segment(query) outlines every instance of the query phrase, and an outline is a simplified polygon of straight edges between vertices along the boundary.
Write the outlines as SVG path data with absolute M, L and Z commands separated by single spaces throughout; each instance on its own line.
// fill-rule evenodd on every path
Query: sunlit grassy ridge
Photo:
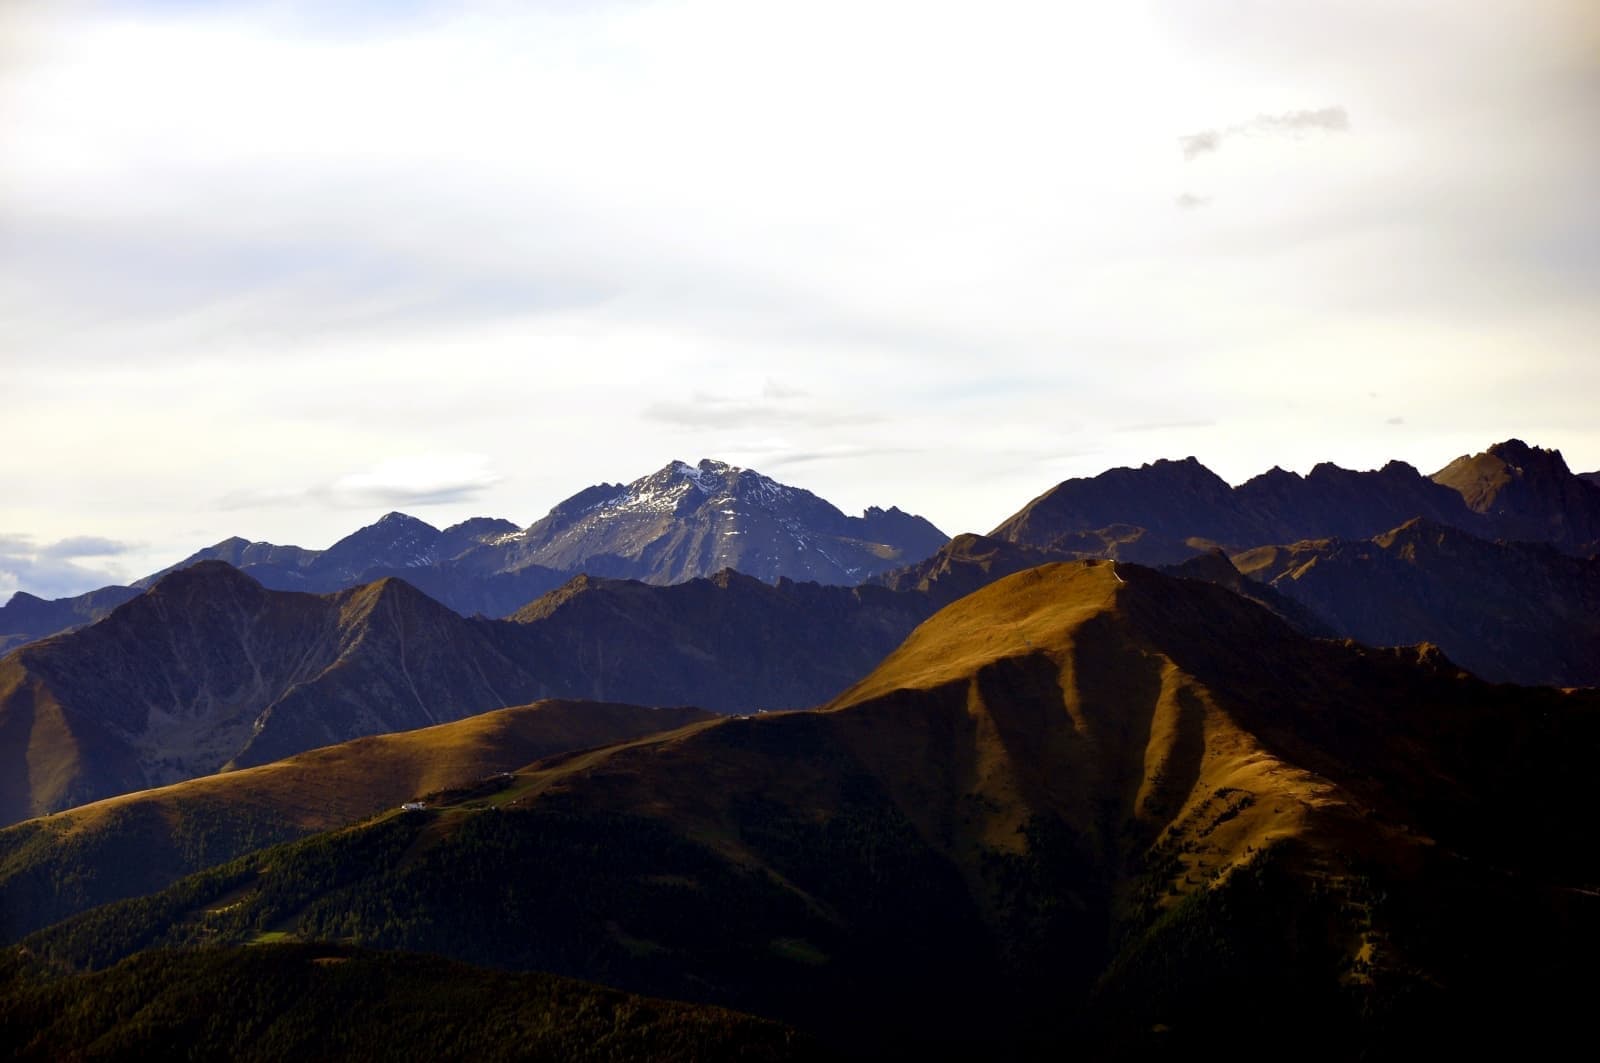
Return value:
M 710 714 L 693 708 L 653 709 L 593 702 L 551 701 L 497 711 L 425 729 L 353 740 L 261 766 L 112 798 L 0 830 L 0 930 L 7 941 L 92 905 L 159 889 L 183 874 L 213 865 L 261 846 L 344 825 L 430 792 L 462 786 L 550 754 L 604 745 L 709 718 Z

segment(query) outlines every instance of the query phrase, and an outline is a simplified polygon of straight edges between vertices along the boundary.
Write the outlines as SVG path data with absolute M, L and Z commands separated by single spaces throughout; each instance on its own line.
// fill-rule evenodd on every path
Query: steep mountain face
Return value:
M 14 941 L 29 932 L 96 905 L 159 890 L 184 875 L 224 862 L 252 850 L 315 832 L 335 829 L 431 793 L 473 786 L 542 757 L 626 741 L 714 718 L 708 711 L 690 708 L 650 708 L 594 702 L 548 701 L 483 714 L 427 728 L 359 739 L 310 751 L 261 766 L 118 796 L 0 829 L 0 941 Z
M 407 514 L 391 512 L 375 523 L 340 540 L 321 553 L 305 567 L 307 575 L 321 589 L 332 589 L 361 581 L 364 574 L 372 569 L 399 570 L 429 567 L 439 560 L 438 547 L 443 535 L 439 529 Z
M 265 542 L 254 542 L 238 537 L 231 537 L 210 547 L 200 550 L 177 564 L 135 581 L 133 587 L 143 590 L 152 587 L 169 574 L 208 561 L 220 561 L 242 570 L 248 569 L 259 583 L 277 589 L 304 589 L 305 568 L 315 560 L 320 552 L 295 546 L 286 546 Z
M 664 584 L 712 574 L 728 567 L 768 582 L 783 578 L 833 584 L 856 584 L 879 572 L 929 555 L 948 539 L 926 520 L 897 510 L 869 509 L 863 517 L 850 517 L 808 491 L 783 485 L 757 472 L 704 459 L 696 466 L 677 461 L 628 485 L 599 485 L 574 496 L 523 532 L 485 549 L 506 551 L 500 568 L 516 568 L 529 562 L 556 569 Z
M 1031 568 L 959 600 L 923 624 L 881 666 L 823 710 L 732 718 L 525 767 L 502 790 L 434 810 L 404 813 L 218 867 L 150 898 L 101 907 L 28 939 L 30 954 L 66 968 L 101 967 L 143 947 L 247 941 L 266 925 L 312 941 L 340 938 L 591 978 L 627 989 L 704 1000 L 785 1019 L 866 1054 L 876 1050 L 1128 1055 L 1317 1032 L 1319 1054 L 1384 1056 L 1423 1031 L 1440 1042 L 1471 1041 L 1474 1013 L 1492 1003 L 1540 1034 L 1571 1029 L 1587 1013 L 1569 1009 L 1594 991 L 1600 861 L 1588 841 L 1596 808 L 1587 764 L 1567 754 L 1600 740 L 1600 695 L 1483 685 L 1428 648 L 1389 652 L 1304 638 L 1267 611 L 1221 588 L 1124 564 L 1091 561 Z
M 140 592 L 137 588 L 112 586 L 74 597 L 46 600 L 24 592 L 16 592 L 4 606 L 0 606 L 0 655 L 14 648 L 58 632 L 72 629 L 101 619 L 119 605 L 137 596 Z
M 1025 546 L 1005 540 L 969 533 L 956 536 L 931 556 L 915 563 L 880 575 L 873 582 L 899 592 L 924 594 L 937 607 L 942 607 L 1005 576 L 1050 562 L 1071 559 L 1071 552 Z
M 488 622 L 467 621 L 399 581 L 390 580 L 325 597 L 269 590 L 221 562 L 206 562 L 168 576 L 94 626 L 23 647 L 0 661 L 0 759 L 0 814 L 8 822 L 105 796 L 210 773 L 230 764 L 248 765 L 361 735 L 413 728 L 530 700 L 537 677 L 502 651 Z
M 1284 547 L 1263 547 L 1243 552 L 1232 559 L 1243 573 L 1306 605 L 1342 635 L 1374 645 L 1437 644 L 1452 659 L 1485 679 L 1529 684 L 1600 685 L 1600 560 L 1571 557 L 1546 544 L 1487 542 L 1450 527 L 1418 519 L 1372 539 L 1307 541 Z
M 937 607 L 925 595 L 896 593 L 879 587 L 842 587 L 780 580 L 774 585 L 727 569 L 711 577 L 667 586 L 581 576 L 510 617 L 527 634 L 527 658 L 560 663 L 549 673 L 563 695 L 658 704 L 692 703 L 728 712 L 807 707 L 823 702 L 867 672 Z
M 1423 476 L 1415 467 L 1393 460 L 1377 471 L 1350 471 L 1326 462 L 1316 465 L 1306 477 L 1276 468 L 1244 483 L 1235 492 L 1237 502 L 1267 537 L 1259 542 L 1292 542 L 1307 538 L 1365 538 L 1394 527 L 1416 516 L 1471 531 L 1488 528 L 1455 491 Z
M 1403 462 L 1391 462 L 1376 471 L 1351 471 L 1323 462 L 1304 477 L 1277 467 L 1233 489 L 1192 458 L 1181 462 L 1159 461 L 1136 469 L 1116 468 L 1093 478 L 1067 480 L 1034 500 L 990 533 L 996 538 L 1057 552 L 1169 565 L 1219 545 L 1233 552 L 1256 546 L 1329 538 L 1366 539 L 1419 517 L 1485 538 L 1552 543 L 1566 552 L 1589 557 L 1600 538 L 1600 498 L 1590 484 L 1571 474 L 1558 454 L 1511 440 L 1475 457 L 1459 459 L 1430 479 Z
M 1153 563 L 1177 562 L 1216 544 L 1261 541 L 1259 525 L 1240 510 L 1229 485 L 1192 457 L 1179 461 L 1162 460 L 1133 469 L 1115 468 L 1090 479 L 1071 479 L 1042 494 L 990 533 L 992 537 L 1039 549 L 1071 551 L 1082 556 L 1107 556 Z
M 1314 637 L 1337 637 L 1339 633 L 1317 612 L 1305 604 L 1282 593 L 1268 584 L 1243 574 L 1220 548 L 1198 555 L 1180 564 L 1160 567 L 1163 573 L 1180 578 L 1198 580 L 1220 586 L 1271 611 L 1302 634 Z
M 1544 450 L 1513 438 L 1475 456 L 1461 456 L 1434 475 L 1433 480 L 1458 492 L 1472 510 L 1484 516 L 1498 538 L 1532 542 L 1549 542 L 1568 552 L 1591 557 L 1600 551 L 1600 487 L 1570 472 L 1559 450 Z

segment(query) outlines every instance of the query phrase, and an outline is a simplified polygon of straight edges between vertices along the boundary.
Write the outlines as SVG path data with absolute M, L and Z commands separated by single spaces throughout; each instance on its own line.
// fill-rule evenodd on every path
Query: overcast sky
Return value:
M 1563 451 L 1575 469 L 1600 468 L 1600 16 L 1594 0 L 1064 3 L 714 2 L 5 2 L 0 10 L 0 585 L 55 596 L 146 573 L 231 534 L 317 548 L 395 508 L 442 525 L 482 513 L 526 524 L 587 484 L 636 478 L 676 458 L 721 457 L 815 491 L 849 511 L 890 503 L 928 516 L 948 532 L 988 529 L 1059 479 L 1190 453 L 1235 483 L 1275 464 L 1304 472 L 1321 459 L 1366 469 L 1395 456 L 1428 471 L 1511 435 Z

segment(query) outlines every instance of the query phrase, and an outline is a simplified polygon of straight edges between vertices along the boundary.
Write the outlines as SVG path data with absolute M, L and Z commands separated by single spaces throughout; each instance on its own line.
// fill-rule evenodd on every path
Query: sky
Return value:
M 814 491 L 848 511 L 898 504 L 953 532 L 989 529 L 1060 479 L 1191 454 L 1234 483 L 1275 465 L 1304 472 L 1321 460 L 1366 469 L 1398 457 L 1427 472 L 1512 435 L 1563 452 L 1576 471 L 1600 467 L 1600 12 L 1592 0 L 1028 2 L 630 2 L 626 0 L 454 3 L 7 0 L 0 8 L 0 599 L 19 588 L 51 597 L 138 577 L 231 535 L 318 548 L 396 508 L 442 526 L 479 514 L 527 524 L 587 484 L 633 480 L 677 459 L 722 458 Z

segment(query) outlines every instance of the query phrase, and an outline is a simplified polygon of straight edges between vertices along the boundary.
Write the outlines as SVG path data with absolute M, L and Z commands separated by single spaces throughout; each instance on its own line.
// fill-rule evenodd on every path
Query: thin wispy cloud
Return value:
M 861 424 L 874 422 L 882 415 L 852 410 L 828 408 L 802 400 L 806 393 L 795 389 L 775 390 L 767 386 L 758 400 L 703 391 L 693 392 L 688 399 L 666 399 L 649 402 L 640 412 L 646 420 L 692 429 L 737 429 L 784 426 L 830 427 L 847 424 Z
M 354 471 L 325 482 L 299 488 L 239 490 L 226 493 L 214 501 L 218 510 L 237 510 L 310 505 L 339 509 L 357 509 L 418 507 L 475 501 L 504 479 L 483 455 L 446 455 L 434 454 L 387 459 L 368 469 Z
M 1181 210 L 1193 210 L 1208 206 L 1212 201 L 1212 197 L 1198 195 L 1193 193 L 1185 192 L 1175 197 L 1174 203 Z
M 800 450 L 775 452 L 761 459 L 763 465 L 770 468 L 778 468 L 832 461 L 848 461 L 894 454 L 919 453 L 918 448 L 889 446 L 855 445 L 841 445 L 812 451 Z
M 1349 116 L 1343 106 L 1331 106 L 1317 109 L 1291 111 L 1275 114 L 1260 114 L 1248 121 L 1221 128 L 1208 129 L 1177 138 L 1184 160 L 1192 161 L 1220 150 L 1226 140 L 1242 136 L 1273 136 L 1299 138 L 1314 133 L 1344 133 L 1350 130 Z
M 1111 431 L 1121 434 L 1154 432 L 1170 430 L 1207 428 L 1214 427 L 1217 422 L 1213 419 L 1175 419 L 1173 420 L 1140 422 L 1116 426 Z

